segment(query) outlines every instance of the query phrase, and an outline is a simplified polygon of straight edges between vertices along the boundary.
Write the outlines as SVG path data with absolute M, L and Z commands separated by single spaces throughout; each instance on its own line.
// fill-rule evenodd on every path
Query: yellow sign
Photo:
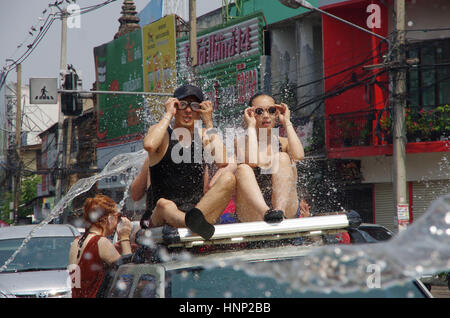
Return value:
M 169 15 L 143 27 L 142 31 L 143 37 L 144 69 L 144 91 L 172 93 L 175 88 L 176 82 L 176 49 L 175 26 L 175 15 Z

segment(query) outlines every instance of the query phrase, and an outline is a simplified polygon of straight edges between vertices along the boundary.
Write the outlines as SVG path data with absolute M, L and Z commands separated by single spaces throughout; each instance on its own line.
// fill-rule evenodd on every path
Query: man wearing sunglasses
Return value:
M 247 126 L 247 136 L 242 137 L 245 141 L 236 143 L 236 153 L 239 158 L 244 158 L 244 163 L 238 162 L 236 173 L 236 214 L 241 222 L 254 221 L 279 222 L 286 218 L 299 217 L 300 212 L 297 194 L 297 172 L 295 161 L 303 160 L 304 154 L 303 147 L 290 120 L 290 110 L 286 104 L 276 104 L 274 98 L 267 94 L 259 93 L 250 98 L 249 107 L 244 112 L 244 119 Z M 287 137 L 280 137 L 275 133 L 274 128 L 278 121 L 284 129 Z M 268 167 L 272 168 L 269 173 L 262 170 Z
M 204 95 L 198 87 L 191 85 L 183 85 L 175 90 L 174 95 L 165 102 L 165 114 L 158 123 L 150 127 L 143 141 L 144 149 L 148 152 L 148 156 L 140 172 L 131 185 L 131 195 L 134 201 L 138 201 L 147 193 L 147 205 L 146 210 L 141 220 L 141 228 L 164 226 L 163 233 L 167 240 L 176 240 L 176 232 L 173 228 L 186 227 L 206 239 L 210 238 L 214 233 L 214 225 L 232 197 L 235 187 L 235 178 L 232 172 L 226 171 L 219 176 L 213 186 L 205 194 L 203 190 L 204 161 L 194 157 L 203 150 L 195 147 L 212 147 L 223 151 L 212 152 L 215 160 L 218 155 L 223 155 L 227 152 L 219 137 L 210 131 L 213 127 L 212 114 L 213 110 L 211 102 L 204 99 Z M 186 149 L 190 147 L 191 160 L 187 162 L 174 159 L 181 149 L 180 145 Z M 197 132 L 195 122 L 201 120 L 205 128 L 201 128 Z M 217 159 L 215 163 L 221 168 L 227 165 Z M 195 142 L 195 132 L 201 137 L 201 142 Z M 173 127 L 169 126 L 173 118 Z

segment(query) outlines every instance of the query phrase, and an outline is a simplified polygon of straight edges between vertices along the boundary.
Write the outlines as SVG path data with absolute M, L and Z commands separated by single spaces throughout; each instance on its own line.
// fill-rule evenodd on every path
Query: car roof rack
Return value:
M 142 245 L 151 245 L 144 242 L 150 239 L 153 244 L 160 244 L 170 247 L 182 247 L 189 248 L 202 245 L 225 244 L 236 244 L 246 242 L 277 240 L 324 234 L 334 234 L 342 232 L 349 228 L 357 228 L 361 223 L 361 219 L 358 213 L 353 210 L 343 214 L 335 215 L 318 216 L 292 219 L 285 219 L 278 223 L 268 223 L 263 221 L 255 222 L 249 222 L 215 225 L 215 233 L 209 240 L 205 240 L 200 236 L 192 232 L 187 228 L 177 228 L 175 238 L 172 235 L 169 240 L 164 234 L 164 227 L 160 227 L 148 229 L 139 233 L 135 241 Z

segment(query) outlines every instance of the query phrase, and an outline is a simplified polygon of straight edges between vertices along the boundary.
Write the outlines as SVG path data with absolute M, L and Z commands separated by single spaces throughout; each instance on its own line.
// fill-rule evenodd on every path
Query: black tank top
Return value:
M 147 201 L 146 214 L 151 213 L 156 205 L 156 202 L 161 198 L 173 201 L 179 209 L 185 211 L 199 202 L 203 195 L 203 176 L 204 168 L 203 159 L 201 163 L 195 163 L 194 156 L 195 151 L 202 151 L 202 147 L 201 142 L 191 142 L 190 153 L 190 162 L 175 163 L 172 159 L 171 153 L 173 148 L 180 141 L 170 139 L 173 130 L 168 126 L 169 138 L 169 145 L 165 154 L 159 163 L 149 168 L 150 172 L 151 184 L 147 191 Z M 180 152 L 181 157 L 181 151 L 188 151 L 189 149 L 183 148 Z

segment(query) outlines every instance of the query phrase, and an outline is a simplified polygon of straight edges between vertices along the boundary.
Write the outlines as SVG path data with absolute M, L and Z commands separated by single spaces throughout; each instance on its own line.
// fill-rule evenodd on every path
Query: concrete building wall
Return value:
M 449 156 L 448 153 L 421 153 L 417 154 L 406 154 L 406 174 L 407 181 L 446 180 L 450 180 Z M 361 158 L 361 169 L 364 179 L 363 183 L 381 183 L 392 182 L 393 178 L 392 171 L 392 156 L 373 156 L 371 157 L 365 157 Z

